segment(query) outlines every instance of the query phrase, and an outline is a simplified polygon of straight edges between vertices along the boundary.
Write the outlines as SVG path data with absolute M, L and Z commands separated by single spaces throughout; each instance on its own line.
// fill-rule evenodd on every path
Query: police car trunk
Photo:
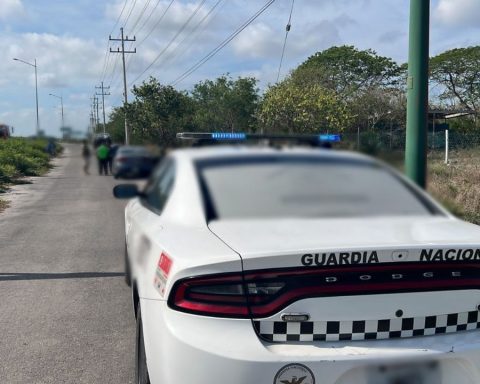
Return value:
M 249 298 L 250 311 L 255 329 L 262 339 L 273 342 L 298 342 L 383 339 L 423 336 L 477 329 L 480 323 L 479 312 L 480 297 L 479 286 L 480 245 L 478 241 L 479 232 L 476 226 L 444 218 L 377 219 L 264 221 L 212 223 L 210 229 L 242 256 L 245 282 Z
M 246 298 L 249 316 L 258 335 L 263 341 L 287 343 L 349 340 L 354 341 L 402 338 L 468 331 L 479 328 L 479 292 L 480 231 L 478 227 L 453 218 L 425 194 L 393 171 L 369 159 L 324 151 L 292 151 L 198 161 L 197 165 L 200 181 L 203 187 L 210 230 L 240 255 L 243 268 L 243 287 L 234 289 L 228 285 L 228 279 L 202 291 L 207 295 L 220 295 L 214 300 L 229 306 L 229 314 L 235 318 L 235 306 L 244 306 L 241 296 Z

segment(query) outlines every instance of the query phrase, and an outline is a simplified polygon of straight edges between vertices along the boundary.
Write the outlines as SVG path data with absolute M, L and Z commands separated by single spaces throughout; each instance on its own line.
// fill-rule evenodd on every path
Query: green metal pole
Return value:
M 405 163 L 406 175 L 420 186 L 425 188 L 426 184 L 426 163 L 427 141 L 428 107 L 428 74 L 429 52 L 429 30 L 430 8 L 430 0 L 410 0 L 410 18 L 408 75 L 407 86 L 408 90 L 407 95 L 407 123 L 406 142 Z

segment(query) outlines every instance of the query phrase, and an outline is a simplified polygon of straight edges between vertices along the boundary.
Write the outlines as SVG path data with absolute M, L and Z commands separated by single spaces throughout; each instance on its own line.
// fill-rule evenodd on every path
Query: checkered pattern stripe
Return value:
M 480 318 L 478 310 L 469 312 L 456 313 L 423 317 L 386 319 L 382 320 L 338 321 L 323 321 L 289 322 L 277 321 L 255 320 L 254 325 L 257 331 L 264 339 L 274 342 L 284 342 L 293 341 L 298 342 L 360 340 L 377 340 L 443 334 L 476 329 L 480 328 Z

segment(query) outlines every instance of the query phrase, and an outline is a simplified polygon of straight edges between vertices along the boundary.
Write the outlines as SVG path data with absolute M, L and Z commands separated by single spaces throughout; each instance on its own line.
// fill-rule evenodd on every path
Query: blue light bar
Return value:
M 341 140 L 341 138 L 339 134 L 320 134 L 318 137 L 320 141 L 325 142 L 340 142 Z
M 216 132 L 218 133 L 213 133 L 211 134 L 211 138 L 217 140 L 244 140 L 247 138 L 245 133 L 226 133 Z

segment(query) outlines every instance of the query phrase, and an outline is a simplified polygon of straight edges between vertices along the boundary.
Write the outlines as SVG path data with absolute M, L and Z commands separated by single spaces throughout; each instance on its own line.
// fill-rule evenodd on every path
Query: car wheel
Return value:
M 125 268 L 125 281 L 128 287 L 129 286 L 130 288 L 131 284 L 131 277 L 130 264 L 129 264 L 127 248 L 126 243 L 125 246 L 124 256 L 125 262 L 124 260 Z
M 141 315 L 140 304 L 139 302 L 137 309 L 136 332 L 136 350 L 135 373 L 135 384 L 150 384 L 146 360 L 145 347 L 144 343 L 143 330 L 142 320 Z

